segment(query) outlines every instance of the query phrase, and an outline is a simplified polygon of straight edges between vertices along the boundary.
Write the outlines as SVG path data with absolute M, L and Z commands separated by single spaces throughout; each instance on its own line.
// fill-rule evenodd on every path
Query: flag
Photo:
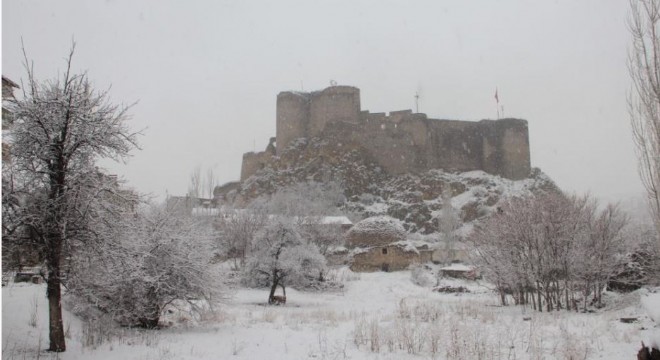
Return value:
M 497 87 L 496 89 L 495 96 L 494 96 L 497 103 L 499 103 L 498 91 Z

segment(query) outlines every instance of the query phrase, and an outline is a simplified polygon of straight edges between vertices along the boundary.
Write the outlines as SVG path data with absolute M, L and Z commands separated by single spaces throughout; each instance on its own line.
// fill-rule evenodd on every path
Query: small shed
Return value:
M 466 265 L 459 263 L 455 263 L 440 269 L 442 276 L 446 277 L 457 278 L 461 279 L 474 280 L 478 278 L 478 273 L 475 267 Z

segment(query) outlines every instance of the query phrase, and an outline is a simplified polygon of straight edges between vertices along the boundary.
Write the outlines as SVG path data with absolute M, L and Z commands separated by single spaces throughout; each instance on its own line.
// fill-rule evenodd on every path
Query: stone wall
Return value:
M 395 245 L 370 248 L 364 252 L 354 255 L 350 265 L 351 270 L 357 272 L 395 271 L 406 270 L 410 265 L 424 263 L 431 261 L 431 251 L 425 250 L 417 252 L 411 251 L 407 251 L 400 247 Z
M 281 92 L 277 98 L 276 126 L 277 130 L 277 155 L 281 154 L 294 139 L 302 137 L 312 137 L 321 135 L 328 122 L 337 121 L 356 123 L 360 116 L 360 102 L 359 89 L 348 86 L 333 86 L 320 91 L 310 93 L 294 92 Z
M 245 153 L 243 156 L 240 182 L 245 180 L 254 174 L 259 170 L 264 168 L 273 161 L 273 152 L 266 150 L 268 151 L 258 152 L 259 153 L 251 152 Z
M 528 177 L 531 169 L 527 121 L 518 119 L 484 120 L 478 122 L 430 119 L 424 114 L 413 113 L 409 110 L 395 111 L 388 113 L 370 113 L 360 109 L 359 89 L 347 86 L 334 86 L 324 90 L 310 93 L 282 92 L 277 96 L 277 139 L 274 154 L 281 155 L 293 140 L 300 138 L 320 137 L 338 143 L 349 144 L 366 149 L 389 174 L 420 173 L 432 169 L 442 169 L 448 171 L 462 171 L 481 170 L 515 180 Z M 266 164 L 271 156 L 269 152 L 255 154 L 249 153 L 245 155 L 241 177 L 243 181 Z

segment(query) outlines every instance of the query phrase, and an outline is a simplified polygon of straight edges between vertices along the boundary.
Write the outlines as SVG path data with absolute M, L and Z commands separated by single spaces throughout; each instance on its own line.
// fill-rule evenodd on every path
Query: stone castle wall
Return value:
M 310 93 L 290 92 L 281 92 L 277 98 L 276 134 L 277 142 L 276 151 L 278 155 L 282 153 L 291 141 L 298 138 L 320 136 L 328 123 L 337 121 L 353 123 L 357 123 L 360 118 L 360 100 L 359 89 L 347 86 L 334 86 L 320 91 Z
M 410 110 L 396 111 L 388 113 L 370 113 L 360 109 L 359 89 L 347 86 L 334 86 L 321 91 L 311 93 L 281 92 L 277 99 L 277 135 L 274 149 L 269 145 L 270 150 L 262 153 L 248 153 L 244 155 L 241 180 L 245 180 L 273 159 L 272 154 L 281 155 L 296 138 L 320 137 L 339 143 L 356 144 L 367 150 L 387 172 L 394 174 L 423 172 L 432 169 L 443 169 L 449 171 L 461 171 L 480 170 L 512 179 L 526 178 L 531 171 L 527 121 L 518 119 L 484 120 L 478 122 L 430 119 L 424 114 L 414 113 Z

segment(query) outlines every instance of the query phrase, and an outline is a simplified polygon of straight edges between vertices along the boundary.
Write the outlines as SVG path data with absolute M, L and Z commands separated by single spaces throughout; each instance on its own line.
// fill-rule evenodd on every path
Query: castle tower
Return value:
M 358 123 L 360 115 L 360 92 L 358 88 L 349 86 L 332 86 L 321 91 L 309 93 L 293 92 L 281 92 L 277 98 L 276 143 L 277 155 L 281 154 L 293 140 L 302 137 L 312 137 L 321 135 L 327 123 L 335 121 Z
M 276 152 L 278 155 L 282 153 L 294 139 L 307 136 L 307 125 L 309 121 L 310 97 L 308 93 L 288 92 L 280 92 L 277 97 L 276 114 Z
M 531 171 L 528 128 L 528 124 L 526 120 L 516 119 L 502 119 L 497 121 L 487 120 L 482 120 L 479 124 L 483 138 L 482 169 L 488 173 L 500 175 L 506 178 L 517 180 L 527 178 Z
M 328 122 L 339 121 L 351 123 L 357 123 L 360 116 L 360 92 L 358 88 L 349 86 L 332 86 L 319 92 L 313 93 L 310 106 L 310 118 L 308 130 L 308 134 L 313 137 L 321 134 Z

